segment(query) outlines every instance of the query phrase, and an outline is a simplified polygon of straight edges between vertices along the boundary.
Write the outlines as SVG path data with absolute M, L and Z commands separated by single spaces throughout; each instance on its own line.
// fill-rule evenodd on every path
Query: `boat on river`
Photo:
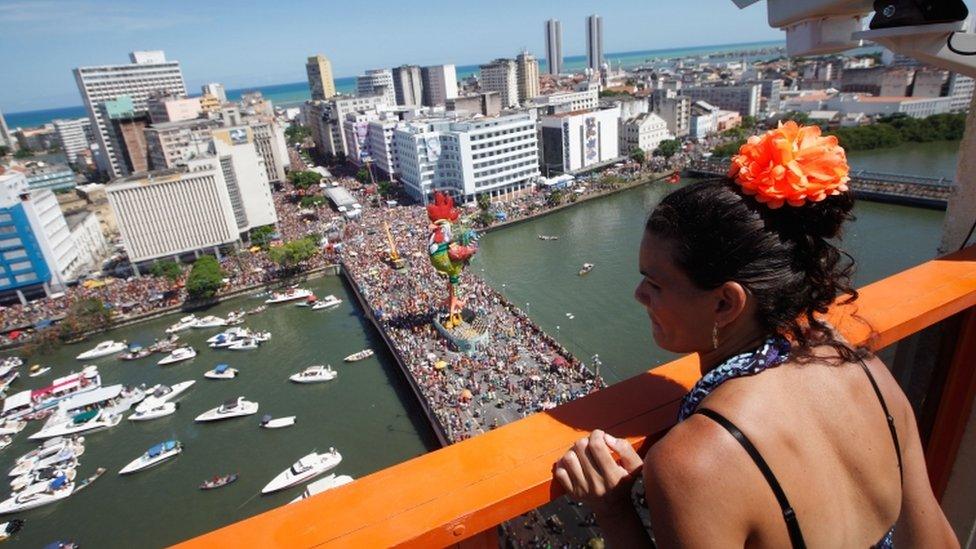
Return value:
M 579 276 L 583 276 L 589 273 L 595 266 L 594 264 L 590 263 L 584 263 L 582 267 L 579 271 L 578 274 Z
M 77 484 L 74 492 L 76 493 L 89 486 L 96 480 L 104 474 L 108 470 L 103 467 L 98 467 L 95 472 L 95 473 L 83 480 Z
M 227 321 L 224 319 L 213 315 L 209 315 L 199 319 L 193 324 L 192 328 L 201 329 L 227 326 Z
M 301 458 L 290 467 L 278 475 L 262 489 L 262 494 L 272 493 L 301 483 L 321 475 L 338 465 L 342 459 L 341 454 L 334 448 L 330 448 L 328 452 L 320 453 L 313 452 Z
M 158 384 L 145 391 L 146 397 L 136 408 L 136 412 L 154 407 L 158 404 L 173 401 L 195 384 L 195 379 L 182 382 L 171 385 Z
M 300 372 L 288 377 L 292 382 L 306 384 L 330 381 L 336 378 L 338 374 L 328 365 L 314 365 L 306 368 Z
M 330 309 L 338 307 L 343 301 L 335 296 L 330 294 L 323 299 L 314 302 L 311 306 L 312 310 L 317 310 Z
M 39 363 L 31 366 L 28 376 L 32 378 L 37 377 L 45 374 L 52 369 L 49 367 L 42 367 Z
M 269 298 L 265 300 L 265 304 L 273 304 L 302 299 L 306 299 L 313 294 L 310 290 L 299 288 L 292 288 L 282 292 L 273 292 Z
M 174 440 L 168 440 L 155 445 L 149 448 L 145 453 L 129 463 L 119 471 L 119 475 L 129 474 L 153 467 L 160 464 L 165 461 L 175 457 L 182 452 L 183 448 L 182 444 L 178 441 Z
M 11 356 L 4 359 L 0 364 L 0 368 L 4 368 L 9 369 L 17 368 L 23 365 L 23 359 L 15 356 Z
M 249 334 L 249 330 L 247 328 L 235 327 L 231 327 L 210 337 L 205 341 L 209 344 L 219 343 L 239 337 L 245 336 Z
M 150 349 L 135 345 L 129 347 L 127 352 L 119 356 L 119 360 L 128 361 L 136 360 L 147 357 L 153 353 Z
M 21 530 L 25 521 L 20 519 L 14 519 L 0 524 L 0 542 L 8 540 L 15 534 Z
M 541 235 L 542 234 L 538 235 L 539 240 L 547 241 L 551 241 L 558 240 L 560 236 L 552 235 Z
M 215 421 L 255 414 L 259 408 L 259 403 L 247 401 L 243 395 L 234 399 L 229 400 L 218 406 L 199 415 L 195 418 L 195 422 L 206 422 Z
M 194 348 L 190 346 L 184 346 L 186 347 L 181 347 L 174 350 L 167 356 L 157 362 L 158 365 L 165 365 L 177 363 L 195 358 L 197 354 Z
M 358 352 L 352 354 L 344 358 L 344 362 L 354 362 L 362 360 L 374 355 L 374 351 L 371 349 L 365 349 Z
M 226 325 L 230 326 L 234 326 L 238 325 L 243 324 L 246 314 L 246 313 L 243 309 L 236 311 L 231 311 L 226 318 Z
M 13 435 L 0 435 L 0 452 L 7 447 L 12 443 L 13 439 Z
M 72 373 L 56 379 L 48 386 L 37 389 L 21 391 L 5 399 L 0 417 L 7 419 L 14 419 L 27 418 L 41 412 L 45 413 L 63 400 L 84 393 L 95 390 L 101 387 L 101 380 L 97 366 L 90 365 L 86 367 L 79 373 Z
M 18 466 L 28 462 L 32 463 L 46 459 L 61 452 L 66 449 L 71 448 L 79 457 L 84 451 L 84 437 L 60 437 L 47 440 L 35 449 L 19 457 L 14 463 Z M 16 472 L 16 466 L 10 475 L 18 476 L 25 471 Z
M 259 314 L 267 310 L 267 305 L 260 305 L 251 309 L 247 310 L 247 314 L 250 315 L 254 315 Z
M 118 425 L 122 418 L 122 414 L 111 412 L 107 409 L 100 409 L 78 414 L 63 422 L 48 426 L 28 437 L 29 440 L 43 440 L 49 438 L 101 431 Z
M 181 331 L 189 329 L 195 326 L 198 320 L 194 313 L 183 317 L 176 323 L 165 330 L 167 334 L 174 334 Z
M 168 353 L 176 348 L 176 342 L 181 338 L 175 333 L 162 340 L 157 340 L 147 348 L 151 353 L 155 353 L 159 352 Z
M 47 483 L 35 485 L 37 488 L 30 487 L 0 503 L 0 514 L 8 514 L 27 510 L 50 504 L 65 499 L 73 493 L 75 485 L 62 475 Z
M 290 416 L 279 418 L 274 418 L 269 414 L 262 417 L 260 427 L 270 429 L 277 429 L 291 426 L 295 424 L 296 416 Z
M 0 423 L 0 435 L 12 435 L 17 433 L 26 428 L 27 422 L 22 420 L 12 420 Z
M 234 379 L 238 373 L 238 370 L 230 367 L 226 364 L 219 364 L 213 369 L 205 372 L 204 377 L 211 379 Z
M 224 348 L 228 349 L 228 350 L 245 351 L 253 350 L 258 348 L 259 344 L 257 340 L 251 337 L 247 337 L 233 342 L 229 345 Z
M 39 468 L 33 470 L 11 480 L 10 484 L 12 492 L 18 492 L 38 483 L 46 483 L 60 476 L 64 476 L 70 481 L 74 481 L 76 477 L 76 469 L 79 464 L 77 460 L 67 462 L 63 462 L 54 466 Z
M 130 415 L 128 418 L 131 421 L 147 421 L 167 416 L 175 413 L 178 407 L 178 403 L 172 402 L 154 402 L 151 406 L 143 408 Z
M 119 353 L 127 349 L 127 343 L 124 341 L 117 342 L 112 340 L 108 340 L 100 343 L 95 347 L 76 356 L 75 358 L 82 361 L 100 358 Z
M 333 488 L 347 484 L 355 479 L 348 475 L 340 475 L 330 474 L 325 477 L 309 483 L 302 494 L 289 502 L 289 504 L 296 503 L 303 500 Z
M 76 462 L 79 457 L 84 453 L 84 446 L 79 443 L 73 443 L 66 446 L 61 446 L 56 453 L 37 458 L 19 462 L 9 471 L 9 476 L 14 477 L 18 477 L 33 471 L 49 467 L 53 467 L 63 463 Z
M 236 473 L 220 476 L 216 476 L 213 478 L 205 481 L 199 485 L 199 489 L 204 490 L 213 490 L 227 485 L 236 481 L 240 476 Z

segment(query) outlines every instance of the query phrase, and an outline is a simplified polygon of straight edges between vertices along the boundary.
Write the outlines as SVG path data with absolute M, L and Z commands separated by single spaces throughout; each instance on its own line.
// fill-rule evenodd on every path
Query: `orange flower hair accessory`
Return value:
M 752 136 L 740 147 L 739 154 L 733 157 L 729 174 L 741 187 L 746 195 L 755 195 L 756 199 L 774 209 L 782 207 L 784 203 L 793 206 L 801 206 L 806 202 L 818 202 L 848 190 L 849 170 L 844 149 L 839 145 L 836 136 L 822 136 L 819 126 L 800 126 L 792 120 L 760 136 Z

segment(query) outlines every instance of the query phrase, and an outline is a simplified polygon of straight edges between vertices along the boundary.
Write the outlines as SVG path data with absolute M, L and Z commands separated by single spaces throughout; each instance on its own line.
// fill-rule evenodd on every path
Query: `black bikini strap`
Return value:
M 897 457 L 901 482 L 903 483 L 903 471 L 902 458 L 898 436 L 893 417 L 889 411 L 882 393 L 873 375 L 862 359 L 859 363 L 862 369 L 866 374 L 879 401 L 885 416 L 893 442 Z
M 786 523 L 793 548 L 798 549 L 805 549 L 805 544 L 800 527 L 794 510 L 772 471 L 760 453 L 746 436 L 729 420 L 715 411 L 705 408 L 700 408 L 695 412 L 711 419 L 723 427 L 736 439 L 749 455 L 765 478 L 773 492 L 781 509 Z

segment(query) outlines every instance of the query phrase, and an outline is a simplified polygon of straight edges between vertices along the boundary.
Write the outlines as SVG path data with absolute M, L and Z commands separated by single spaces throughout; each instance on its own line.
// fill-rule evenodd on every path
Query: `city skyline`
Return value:
M 19 112 L 76 105 L 81 103 L 71 77 L 73 67 L 123 63 L 128 51 L 165 49 L 168 58 L 181 61 L 190 91 L 207 82 L 222 82 L 227 89 L 304 81 L 306 59 L 319 52 L 331 59 L 335 78 L 348 78 L 371 68 L 387 68 L 405 64 L 429 65 L 451 63 L 459 66 L 479 64 L 500 56 L 511 57 L 524 48 L 540 59 L 546 59 L 544 37 L 538 30 L 551 17 L 563 22 L 563 57 L 572 57 L 586 53 L 585 17 L 598 12 L 605 21 L 605 52 L 624 52 L 780 40 L 782 33 L 767 26 L 763 16 L 752 10 L 740 11 L 729 0 L 706 0 L 707 6 L 651 6 L 635 1 L 609 7 L 583 1 L 520 6 L 517 17 L 505 17 L 504 6 L 465 6 L 463 14 L 446 2 L 431 2 L 432 9 L 416 14 L 393 2 L 380 2 L 354 13 L 343 12 L 341 8 L 320 17 L 321 6 L 301 1 L 283 12 L 264 5 L 242 9 L 219 2 L 203 5 L 174 1 L 172 14 L 164 16 L 140 4 L 46 1 L 0 3 L 0 24 L 5 27 L 0 46 L 5 51 L 18 53 L 5 59 L 5 71 L 9 85 L 0 90 L 0 108 L 5 112 Z M 392 49 L 389 40 L 363 41 L 362 33 L 364 23 L 377 35 L 410 29 L 409 36 L 435 36 L 436 40 L 402 40 Z M 690 21 L 702 11 L 723 16 L 696 21 L 695 39 L 689 39 L 688 29 L 677 26 L 654 26 L 664 20 Z M 249 35 L 259 33 L 262 40 L 248 40 Z M 476 28 L 469 21 L 484 21 Z

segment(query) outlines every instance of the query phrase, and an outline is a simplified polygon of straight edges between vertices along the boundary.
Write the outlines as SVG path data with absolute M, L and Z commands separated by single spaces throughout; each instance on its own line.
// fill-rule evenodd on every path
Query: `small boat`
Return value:
M 372 349 L 365 349 L 345 357 L 344 362 L 354 362 L 362 360 L 371 356 L 375 353 Z
M 289 416 L 275 419 L 269 414 L 262 417 L 260 427 L 264 428 L 273 429 L 288 427 L 295 424 L 296 416 Z
M 120 360 L 127 361 L 137 360 L 148 356 L 152 354 L 151 350 L 137 345 L 129 346 L 129 350 L 118 357 Z
M 89 486 L 107 471 L 107 469 L 103 467 L 98 467 L 94 474 L 83 480 L 76 485 L 75 492 L 76 493 Z
M 219 364 L 213 369 L 205 372 L 204 377 L 211 379 L 234 379 L 238 373 L 238 370 L 230 367 L 226 364 Z
M 25 463 L 32 463 L 46 459 L 59 453 L 66 449 L 70 449 L 74 450 L 76 455 L 81 455 L 84 451 L 84 437 L 67 438 L 61 437 L 56 437 L 45 441 L 35 449 L 19 457 L 15 462 L 18 465 Z M 19 476 L 22 472 L 11 473 L 14 476 Z
M 131 421 L 147 421 L 167 416 L 173 414 L 178 409 L 178 403 L 172 402 L 158 402 L 150 407 L 139 409 L 127 418 Z
M 69 481 L 73 481 L 76 477 L 76 468 L 78 464 L 77 460 L 69 462 L 65 462 L 56 466 L 41 468 L 37 469 L 15 478 L 10 483 L 12 492 L 18 492 L 32 485 L 39 483 L 45 483 L 60 476 L 65 476 Z
M 313 294 L 310 290 L 299 288 L 292 288 L 284 292 L 273 292 L 269 298 L 265 300 L 265 304 L 273 304 L 296 300 L 301 299 L 305 299 Z
M 161 341 L 158 340 L 148 347 L 148 350 L 153 353 L 160 352 L 170 352 L 174 348 L 176 343 L 179 339 L 179 335 L 174 333 L 167 338 Z
M 49 427 L 44 428 L 28 437 L 28 440 L 42 440 L 48 438 L 78 434 L 103 430 L 113 427 L 119 424 L 122 418 L 120 413 L 111 413 L 106 409 L 100 409 L 78 414 L 65 421 Z
M 26 414 L 21 416 L 24 420 L 31 421 L 42 420 L 47 418 L 52 415 L 55 411 L 52 407 L 47 409 L 42 410 L 35 412 Z
M 13 439 L 13 435 L 0 435 L 0 452 L 7 447 L 12 443 Z
M 201 329 L 219 327 L 226 326 L 227 323 L 225 319 L 213 315 L 209 315 L 199 319 L 193 324 L 192 328 Z
M 261 305 L 259 306 L 258 306 L 248 310 L 247 313 L 249 315 L 254 315 L 259 314 L 267 310 L 267 305 Z
M 42 458 L 34 460 L 30 460 L 19 463 L 9 471 L 9 476 L 14 477 L 18 477 L 32 472 L 41 469 L 49 467 L 56 467 L 62 464 L 74 462 L 84 453 L 84 445 L 73 446 L 65 447 L 55 454 Z
M 272 335 L 271 332 L 265 331 L 263 332 L 256 332 L 249 335 L 250 338 L 259 343 L 263 343 L 271 339 Z
M 32 378 L 41 376 L 51 370 L 51 367 L 43 367 L 39 364 L 35 364 L 30 367 L 28 376 Z
M 23 365 L 23 360 L 20 358 L 15 356 L 6 357 L 0 364 L 0 367 L 7 368 L 15 368 L 19 367 Z
M 329 309 L 337 307 L 342 303 L 342 300 L 337 298 L 333 295 L 330 294 L 321 300 L 315 301 L 312 305 L 312 310 L 318 310 Z
M 152 387 L 145 392 L 147 396 L 136 408 L 136 412 L 153 407 L 157 404 L 174 400 L 196 383 L 195 379 L 182 382 L 170 386 L 163 384 L 158 384 Z
M 328 452 L 320 454 L 313 452 L 301 458 L 290 467 L 278 475 L 262 489 L 262 494 L 266 494 L 281 490 L 301 483 L 323 474 L 338 465 L 343 458 L 333 447 Z
M 30 487 L 0 503 L 0 514 L 7 514 L 32 509 L 59 501 L 68 497 L 73 493 L 75 485 L 63 475 L 47 483 L 35 485 L 37 488 Z
M 10 420 L 0 424 L 0 435 L 12 435 L 17 433 L 21 431 L 27 424 L 27 422 L 22 420 Z
M 12 371 L 0 377 L 0 393 L 5 392 L 9 387 L 19 376 L 19 371 Z M 43 373 L 51 369 L 48 368 L 41 373 Z
M 332 369 L 330 365 L 313 365 L 289 377 L 292 382 L 300 383 L 304 384 L 331 381 L 337 377 L 337 372 Z
M 589 273 L 593 269 L 595 265 L 590 263 L 584 263 L 578 274 L 579 276 L 583 276 Z
M 175 323 L 165 330 L 167 334 L 175 334 L 178 332 L 194 327 L 198 320 L 194 314 L 193 314 L 182 317 L 177 323 Z
M 304 492 L 298 497 L 290 501 L 289 504 L 298 502 L 333 488 L 347 484 L 353 481 L 353 477 L 346 475 L 340 475 L 330 474 L 325 477 L 312 482 L 307 485 Z
M 132 461 L 120 470 L 119 475 L 123 475 L 137 472 L 157 465 L 176 456 L 183 451 L 183 446 L 179 441 L 173 440 L 168 440 L 155 445 L 151 447 L 142 455 Z
M 116 354 L 127 349 L 127 344 L 124 340 L 119 342 L 108 340 L 100 343 L 94 348 L 80 354 L 76 356 L 76 359 L 81 361 L 94 359 Z
M 174 350 L 167 356 L 157 362 L 158 365 L 166 365 L 188 360 L 193 359 L 197 354 L 195 350 L 189 346 L 181 347 Z
M 199 415 L 195 418 L 195 422 L 205 422 L 214 421 L 255 414 L 259 408 L 259 403 L 247 401 L 244 396 L 226 401 L 221 405 L 205 412 Z
M 246 312 L 242 309 L 230 312 L 227 316 L 226 319 L 228 323 L 232 322 L 236 322 L 238 320 L 242 319 L 246 316 Z
M 210 490 L 220 488 L 236 481 L 240 475 L 236 473 L 220 476 L 216 476 L 213 478 L 205 481 L 199 485 L 199 489 L 204 490 Z
M 541 235 L 541 234 L 537 237 L 541 240 L 545 241 L 549 241 L 558 240 L 560 236 L 550 235 Z
M 22 529 L 25 520 L 17 519 L 13 519 L 7 522 L 0 523 L 0 542 L 8 540 L 15 534 Z
M 227 349 L 232 350 L 245 350 L 243 351 L 258 349 L 259 343 L 253 338 L 247 338 L 235 341 L 226 347 Z
M 207 339 L 206 342 L 210 344 L 221 342 L 244 336 L 245 336 L 249 333 L 246 328 L 232 327 L 224 331 L 214 335 Z

